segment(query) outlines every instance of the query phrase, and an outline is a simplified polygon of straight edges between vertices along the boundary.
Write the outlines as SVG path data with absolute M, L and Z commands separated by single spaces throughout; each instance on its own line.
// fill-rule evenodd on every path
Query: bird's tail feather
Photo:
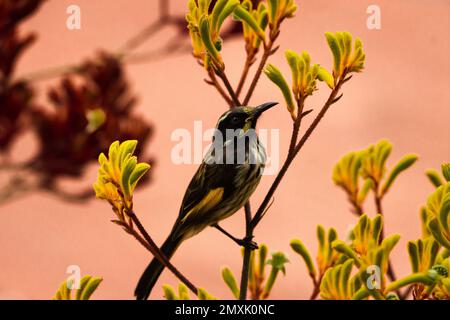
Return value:
M 154 258 L 147 267 L 144 272 L 141 276 L 135 290 L 135 295 L 137 300 L 147 300 L 151 292 L 159 277 L 164 269 L 164 265 L 159 262 L 156 258 Z M 174 239 L 170 234 L 164 243 L 161 248 L 161 250 L 169 260 L 171 258 L 181 242 L 181 239 Z

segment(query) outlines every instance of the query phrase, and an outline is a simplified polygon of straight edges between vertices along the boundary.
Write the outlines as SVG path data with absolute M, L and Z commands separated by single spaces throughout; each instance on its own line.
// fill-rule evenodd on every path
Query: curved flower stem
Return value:
M 291 164 L 320 122 L 330 107 L 340 99 L 342 95 L 338 96 L 338 94 L 342 86 L 350 78 L 345 78 L 345 74 L 344 74 L 330 94 L 329 97 L 320 111 L 303 135 L 300 140 L 295 146 L 291 152 L 289 152 L 283 165 L 271 186 L 259 208 L 247 227 L 246 237 L 250 239 L 253 238 L 253 234 L 254 230 L 264 215 L 271 199 Z M 245 300 L 247 295 L 248 274 L 251 250 L 245 247 L 244 252 L 243 266 L 242 269 L 240 300 Z M 303 113 L 298 115 L 301 119 Z M 291 135 L 295 136 L 295 130 Z
M 130 212 L 128 216 L 138 229 L 140 234 L 130 225 L 122 221 L 114 220 L 113 222 L 123 227 L 127 232 L 135 237 L 145 248 L 151 252 L 153 256 L 157 259 L 166 267 L 181 281 L 197 296 L 198 291 L 197 287 L 190 282 L 169 260 L 159 248 L 147 232 L 134 212 Z
M 382 205 L 382 200 L 383 196 L 381 195 L 380 194 L 379 189 L 379 185 L 374 179 L 375 200 L 375 204 L 377 213 L 384 217 L 384 215 Z M 387 274 L 391 281 L 395 281 L 396 279 L 395 271 L 394 270 L 391 262 L 389 259 L 388 264 Z M 380 237 L 380 243 L 383 241 L 385 233 L 384 226 L 383 226 L 381 230 Z M 399 291 L 398 293 L 399 297 L 403 297 L 402 296 Z
M 220 84 L 217 80 L 217 79 L 214 72 L 213 71 L 209 71 L 208 74 L 210 79 L 209 80 L 205 80 L 207 83 L 215 87 L 224 100 L 226 101 L 230 108 L 233 108 L 234 106 L 233 102 L 231 99 L 224 90 Z
M 315 278 L 312 278 L 313 280 L 314 287 L 309 299 L 310 300 L 315 300 L 318 296 L 320 292 L 320 286 L 322 279 L 323 275 L 321 275 L 317 281 Z
M 233 102 L 234 106 L 241 106 L 241 104 L 229 81 L 226 75 L 224 70 L 217 70 L 216 73 L 219 78 L 221 78 L 222 82 L 224 83 L 225 87 L 229 94 Z
M 249 88 L 244 100 L 243 101 L 243 105 L 247 105 L 248 104 L 255 89 L 262 72 L 265 65 L 268 59 L 274 52 L 272 49 L 276 39 L 278 36 L 278 34 L 272 37 L 271 37 L 268 43 L 264 48 L 264 52 L 255 74 Z
M 241 93 L 246 80 L 250 69 L 255 59 L 254 54 L 247 54 L 247 56 L 242 73 L 238 85 L 236 89 L 236 96 L 239 97 Z

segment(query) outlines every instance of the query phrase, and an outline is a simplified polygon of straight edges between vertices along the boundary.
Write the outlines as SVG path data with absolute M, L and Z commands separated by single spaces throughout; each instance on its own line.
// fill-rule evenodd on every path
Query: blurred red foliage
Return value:
M 49 99 L 55 107 L 50 112 L 42 108 L 33 111 L 33 122 L 36 127 L 40 144 L 40 151 L 32 166 L 36 169 L 45 171 L 49 179 L 61 175 L 79 176 L 87 163 L 96 159 L 101 152 L 105 152 L 113 141 L 118 140 L 137 139 L 139 143 L 136 155 L 142 157 L 142 148 L 146 143 L 152 131 L 151 127 L 142 119 L 132 114 L 133 109 L 136 104 L 136 98 L 129 93 L 129 86 L 124 76 L 124 71 L 122 66 L 116 58 L 106 53 L 100 53 L 99 58 L 82 63 L 77 74 L 80 79 L 74 79 L 74 75 L 64 78 L 59 86 L 49 91 Z M 80 84 L 75 80 L 80 80 Z
M 25 49 L 29 47 L 35 40 L 35 34 L 29 34 L 25 36 L 20 36 L 18 30 L 18 26 L 21 22 L 35 11 L 43 2 L 42 0 L 2 0 L 0 3 L 0 151 L 7 150 L 22 128 L 21 117 L 25 111 L 31 107 L 33 92 L 29 84 L 23 81 L 13 81 L 12 76 L 18 59 Z
M 0 153 L 6 154 L 20 133 L 26 130 L 35 131 L 39 144 L 38 152 L 30 161 L 26 161 L 24 167 L 37 175 L 40 187 L 61 194 L 57 188 L 56 179 L 63 176 L 80 177 L 88 164 L 97 160 L 99 154 L 108 150 L 110 144 L 116 140 L 137 139 L 139 143 L 135 154 L 143 161 L 152 162 L 144 158 L 144 149 L 153 130 L 151 126 L 143 118 L 133 114 L 137 99 L 130 91 L 130 87 L 126 78 L 123 64 L 115 55 L 103 52 L 94 58 L 80 64 L 70 73 L 65 75 L 58 85 L 49 89 L 48 95 L 51 106 L 37 106 L 34 102 L 33 83 L 28 80 L 17 80 L 13 78 L 14 69 L 20 56 L 37 38 L 34 34 L 20 36 L 18 29 L 21 22 L 35 12 L 45 0 L 0 0 Z M 94 194 L 89 185 L 88 192 L 82 194 L 80 201 Z

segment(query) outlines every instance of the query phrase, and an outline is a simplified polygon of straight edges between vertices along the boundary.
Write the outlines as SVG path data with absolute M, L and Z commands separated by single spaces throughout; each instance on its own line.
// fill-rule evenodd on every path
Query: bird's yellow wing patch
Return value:
M 222 200 L 224 191 L 224 188 L 220 187 L 222 188 L 218 188 L 210 190 L 206 196 L 194 207 L 185 215 L 181 221 L 183 223 L 189 216 L 194 215 L 200 212 L 204 212 L 207 211 L 215 206 Z

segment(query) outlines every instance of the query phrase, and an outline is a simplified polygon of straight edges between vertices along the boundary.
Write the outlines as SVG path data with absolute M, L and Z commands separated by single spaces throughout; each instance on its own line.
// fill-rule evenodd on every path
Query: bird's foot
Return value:
M 251 239 L 254 237 L 247 237 L 243 239 L 235 239 L 236 243 L 245 248 L 247 248 L 251 250 L 255 250 L 258 249 L 258 244 L 254 241 Z

